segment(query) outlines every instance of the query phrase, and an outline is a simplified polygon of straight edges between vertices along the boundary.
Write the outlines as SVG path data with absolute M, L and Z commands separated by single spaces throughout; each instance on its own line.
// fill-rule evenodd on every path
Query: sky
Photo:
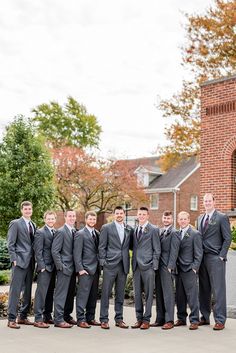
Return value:
M 0 133 L 4 132 L 4 127 L 12 121 L 17 114 L 29 116 L 33 107 L 54 100 L 64 105 L 68 96 L 72 96 L 80 103 L 84 104 L 90 114 L 94 114 L 102 128 L 100 154 L 104 157 L 129 158 L 147 157 L 156 153 L 158 147 L 166 144 L 164 129 L 168 121 L 156 107 L 159 100 L 169 98 L 181 89 L 182 80 L 188 75 L 181 65 L 181 46 L 185 44 L 184 13 L 199 14 L 203 13 L 214 0 L 167 0 L 161 1 L 151 0 L 7 0 L 0 10 L 0 95 L 1 99 L 0 110 Z

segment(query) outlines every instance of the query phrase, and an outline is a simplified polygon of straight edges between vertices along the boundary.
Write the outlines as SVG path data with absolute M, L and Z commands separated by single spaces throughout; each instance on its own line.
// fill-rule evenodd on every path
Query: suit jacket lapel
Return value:
M 21 222 L 24 229 L 27 235 L 30 237 L 29 230 L 25 221 L 22 216 L 21 218 Z
M 95 248 L 95 243 L 89 230 L 85 227 L 84 230 L 86 235 L 89 240 L 93 245 Z
M 116 236 L 119 243 L 120 244 L 122 245 L 120 239 L 117 228 L 115 224 L 115 222 L 112 223 L 112 224 L 114 232 Z

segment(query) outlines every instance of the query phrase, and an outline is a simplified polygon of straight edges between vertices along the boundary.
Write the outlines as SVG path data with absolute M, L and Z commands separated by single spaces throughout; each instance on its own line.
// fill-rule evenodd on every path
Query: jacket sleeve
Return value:
M 7 245 L 10 258 L 10 262 L 12 263 L 12 262 L 16 261 L 16 255 L 15 246 L 17 239 L 18 230 L 18 226 L 16 221 L 11 221 L 9 227 L 7 237 Z
M 63 263 L 61 257 L 61 251 L 63 244 L 63 235 L 58 229 L 55 233 L 54 238 L 52 244 L 52 256 L 57 270 L 61 271 L 63 268 Z
M 159 260 L 161 253 L 161 246 L 159 233 L 159 229 L 157 227 L 153 230 L 152 234 L 152 238 L 153 256 L 153 269 L 156 270 L 158 269 L 159 265 Z
M 44 240 L 44 233 L 39 230 L 37 230 L 35 234 L 34 243 L 35 258 L 37 265 L 39 271 L 46 268 L 46 267 L 43 256 Z
M 169 255 L 168 266 L 166 266 L 172 270 L 174 270 L 176 267 L 176 263 L 178 255 L 180 244 L 180 240 L 176 232 L 174 232 L 171 236 L 171 240 L 170 253 Z
M 101 229 L 99 241 L 99 261 L 101 266 L 103 266 L 106 260 L 107 249 L 108 241 L 108 231 L 107 226 L 103 226 Z
M 192 265 L 192 269 L 198 271 L 202 260 L 203 254 L 202 236 L 200 233 L 201 232 L 196 231 L 196 235 L 195 233 L 193 238 L 194 256 L 194 260 Z
M 80 272 L 80 271 L 84 270 L 83 265 L 82 259 L 83 247 L 83 238 L 84 240 L 83 234 L 82 234 L 79 232 L 77 232 L 74 238 L 74 247 L 73 252 L 75 267 L 76 273 Z
M 230 224 L 229 219 L 227 215 L 222 215 L 221 223 L 220 223 L 222 238 L 223 238 L 223 242 L 221 250 L 219 256 L 225 259 L 226 259 L 228 250 L 230 246 L 232 240 Z

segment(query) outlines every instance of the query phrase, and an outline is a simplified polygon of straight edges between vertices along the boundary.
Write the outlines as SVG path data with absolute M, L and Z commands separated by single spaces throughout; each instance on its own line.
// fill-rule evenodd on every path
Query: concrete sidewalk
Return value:
M 165 331 L 160 328 L 151 328 L 147 331 L 128 329 L 126 330 L 115 327 L 113 319 L 114 315 L 113 304 L 110 307 L 110 330 L 103 330 L 99 327 L 93 327 L 89 329 L 83 329 L 76 327 L 69 329 L 64 329 L 56 328 L 52 326 L 48 329 L 39 329 L 32 326 L 23 326 L 18 330 L 9 329 L 7 326 L 7 320 L 0 320 L 0 342 L 1 352 L 8 353 L 22 352 L 27 353 L 69 353 L 76 352 L 92 353 L 96 352 L 101 353 L 163 353 L 168 352 L 181 353 L 186 352 L 197 353 L 204 351 L 218 353 L 227 351 L 232 353 L 235 349 L 236 320 L 228 318 L 225 330 L 217 332 L 212 330 L 213 324 L 209 326 L 204 326 L 195 331 L 190 331 L 187 326 Z M 124 307 L 124 319 L 126 323 L 130 325 L 135 322 L 135 313 L 133 307 Z M 99 304 L 97 310 L 97 320 L 99 316 Z M 153 318 L 155 318 L 155 307 L 153 307 Z

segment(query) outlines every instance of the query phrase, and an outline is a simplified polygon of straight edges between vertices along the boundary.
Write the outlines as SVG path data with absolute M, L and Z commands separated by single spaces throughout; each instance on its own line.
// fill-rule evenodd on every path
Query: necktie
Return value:
M 180 232 L 180 239 L 182 240 L 184 237 L 184 231 L 182 229 Z
M 137 240 L 139 241 L 142 235 L 142 226 L 140 226 L 139 229 L 137 236 Z
M 51 229 L 51 232 L 54 237 L 55 234 L 55 230 L 53 229 Z
M 31 243 L 33 243 L 34 239 L 34 233 L 33 228 L 31 224 L 31 222 L 29 222 L 29 236 L 30 234 Z
M 166 231 L 165 229 L 162 229 L 161 234 L 161 236 L 164 236 Z
M 209 223 L 209 215 L 207 215 L 207 216 L 204 223 L 203 231 L 205 232 L 207 227 Z
M 96 248 L 98 245 L 97 237 L 95 231 L 92 231 L 92 237 L 94 241 Z
M 75 229 L 72 229 L 72 235 L 74 238 L 76 231 Z

